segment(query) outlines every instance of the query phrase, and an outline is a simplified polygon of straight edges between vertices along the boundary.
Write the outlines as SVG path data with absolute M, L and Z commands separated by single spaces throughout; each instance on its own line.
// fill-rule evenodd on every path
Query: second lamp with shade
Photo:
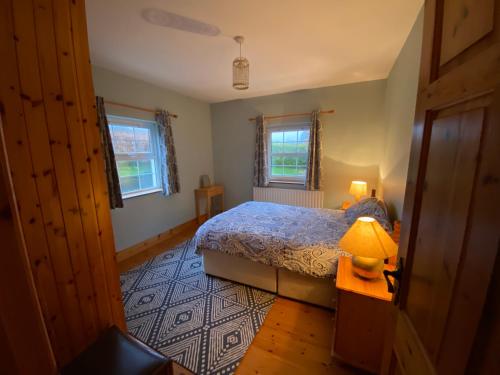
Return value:
M 349 194 L 353 195 L 356 201 L 356 202 L 360 200 L 362 196 L 367 195 L 367 183 L 364 181 L 352 181 L 351 184 L 349 191 Z
M 363 278 L 371 279 L 380 277 L 384 267 L 384 259 L 397 255 L 397 246 L 390 236 L 374 218 L 370 217 L 359 217 L 339 241 L 339 246 L 344 250 L 352 254 L 353 271 Z

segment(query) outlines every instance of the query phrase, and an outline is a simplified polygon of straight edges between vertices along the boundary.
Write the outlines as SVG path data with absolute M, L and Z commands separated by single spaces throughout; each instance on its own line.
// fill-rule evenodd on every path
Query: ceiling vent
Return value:
M 159 9 L 152 8 L 142 9 L 142 17 L 148 22 L 152 24 L 198 34 L 208 36 L 216 36 L 220 34 L 220 29 L 216 26 L 193 19 Z

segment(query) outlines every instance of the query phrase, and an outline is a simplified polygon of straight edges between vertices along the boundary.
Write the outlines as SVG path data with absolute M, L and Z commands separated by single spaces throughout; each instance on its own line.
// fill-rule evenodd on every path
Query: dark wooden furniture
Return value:
M 212 198 L 215 197 L 220 196 L 221 204 L 221 210 L 224 211 L 224 187 L 221 185 L 212 185 L 212 186 L 201 188 L 195 190 L 195 199 L 196 217 L 200 225 L 203 220 L 200 211 L 200 200 L 204 199 L 206 203 L 206 214 L 209 219 L 213 216 L 212 209 Z
M 192 374 L 193 373 L 179 365 L 172 360 L 131 336 L 122 332 L 115 326 L 109 328 L 100 336 L 98 340 L 88 347 L 67 365 L 61 370 L 61 375 L 86 375 L 88 374 L 99 375 L 171 375 Z
M 385 339 L 385 334 L 391 314 L 390 314 L 392 294 L 387 292 L 387 285 L 383 278 L 372 280 L 364 280 L 353 274 L 351 258 L 342 256 L 339 260 L 336 282 L 337 294 L 337 302 L 332 349 L 332 355 L 356 367 L 379 374 Z M 394 266 L 386 265 L 386 269 L 393 270 Z

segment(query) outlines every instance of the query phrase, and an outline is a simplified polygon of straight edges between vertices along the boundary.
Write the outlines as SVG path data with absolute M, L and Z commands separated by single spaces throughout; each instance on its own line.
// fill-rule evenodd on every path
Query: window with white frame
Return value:
M 283 182 L 302 183 L 305 181 L 307 166 L 310 128 L 310 124 L 301 124 L 291 125 L 283 126 L 273 126 L 268 128 L 269 177 L 271 182 Z
M 159 159 L 158 129 L 155 122 L 116 116 L 107 116 L 111 135 L 120 183 L 120 186 L 123 198 L 127 198 L 144 194 L 155 192 L 161 190 L 161 175 Z

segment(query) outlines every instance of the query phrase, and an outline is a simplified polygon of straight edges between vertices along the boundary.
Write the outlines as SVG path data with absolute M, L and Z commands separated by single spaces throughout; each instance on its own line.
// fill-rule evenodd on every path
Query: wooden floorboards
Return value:
M 236 374 L 242 375 L 253 374 L 291 374 L 298 375 L 302 374 L 313 375 L 318 374 L 343 375 L 362 374 L 362 373 L 334 359 L 330 355 L 334 313 L 329 310 L 298 302 L 282 297 L 277 297 L 260 330 L 254 339 L 238 368 Z M 159 254 L 191 238 L 194 234 L 195 229 L 189 229 L 143 253 L 125 260 L 119 263 L 120 273 L 142 263 L 151 257 Z
M 276 301 L 267 316 L 263 325 L 253 341 L 237 370 L 235 374 L 309 374 L 331 374 L 348 375 L 361 373 L 332 358 L 330 353 L 333 328 L 333 312 L 325 309 L 277 296 Z

